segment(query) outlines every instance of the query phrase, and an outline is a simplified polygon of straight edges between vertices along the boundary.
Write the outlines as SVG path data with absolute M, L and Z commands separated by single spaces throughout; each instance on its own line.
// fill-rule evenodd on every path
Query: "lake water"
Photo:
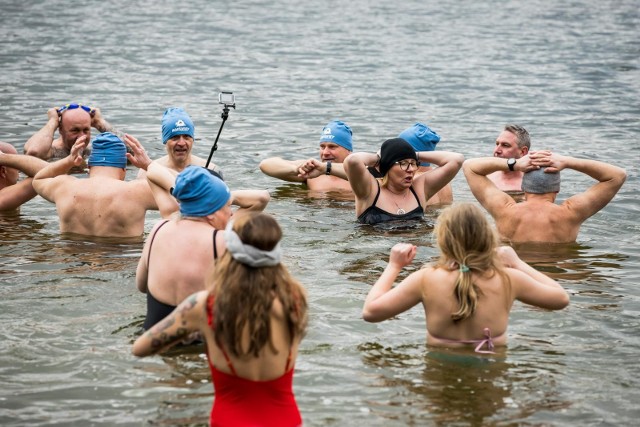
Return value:
M 207 157 L 221 122 L 217 95 L 220 90 L 235 91 L 237 103 L 221 135 L 214 161 L 220 164 L 231 188 L 269 188 L 273 197 L 267 209 L 284 227 L 285 262 L 308 289 L 311 323 L 297 362 L 294 389 L 306 426 L 529 425 L 635 425 L 640 415 L 640 276 L 638 164 L 640 160 L 640 7 L 634 0 L 454 2 L 418 1 L 256 1 L 40 1 L 4 0 L 0 20 L 0 138 L 20 148 L 45 122 L 48 107 L 75 101 L 99 107 L 111 124 L 138 137 L 154 158 L 161 157 L 160 118 L 166 106 L 185 106 L 196 123 L 195 154 Z M 385 266 L 390 247 L 404 240 L 419 245 L 416 267 L 436 255 L 431 229 L 440 209 L 431 210 L 424 225 L 410 230 L 376 229 L 356 225 L 353 202 L 316 197 L 298 185 L 284 183 L 261 174 L 257 164 L 265 157 L 315 158 L 321 126 L 336 117 L 353 127 L 355 150 L 376 151 L 381 142 L 417 121 L 428 123 L 443 137 L 438 147 L 471 157 L 489 155 L 504 123 L 521 123 L 531 132 L 533 147 L 620 164 L 630 177 L 612 203 L 585 223 L 575 245 L 519 245 L 516 249 L 525 260 L 559 280 L 572 296 L 569 308 L 555 313 L 519 305 L 513 309 L 507 353 L 498 357 L 481 358 L 425 348 L 424 316 L 420 306 L 383 324 L 366 324 L 359 316 L 369 286 Z M 206 425 L 213 395 L 206 360 L 197 350 L 138 360 L 129 351 L 145 315 L 145 297 L 134 288 L 135 269 L 143 242 L 76 241 L 60 236 L 55 207 L 38 197 L 24 205 L 19 216 L 0 218 L 0 424 L 5 426 L 170 425 Z M 588 177 L 567 170 L 559 200 L 593 184 Z M 461 172 L 452 182 L 456 201 L 474 201 Z M 146 232 L 160 216 L 154 212 L 147 214 Z

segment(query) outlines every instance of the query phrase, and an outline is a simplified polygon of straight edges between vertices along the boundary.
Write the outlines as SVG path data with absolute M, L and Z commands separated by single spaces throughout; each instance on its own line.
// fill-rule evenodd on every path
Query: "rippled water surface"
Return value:
M 312 321 L 296 367 L 294 389 L 306 425 L 635 425 L 639 416 L 640 284 L 638 175 L 640 128 L 640 7 L 633 0 L 456 2 L 414 1 L 203 1 L 4 1 L 0 18 L 0 139 L 21 147 L 45 123 L 47 107 L 76 101 L 100 107 L 109 122 L 139 138 L 154 158 L 163 155 L 159 121 L 166 106 L 185 106 L 196 123 L 195 153 L 206 158 L 220 126 L 219 90 L 234 90 L 238 104 L 225 126 L 214 157 L 232 188 L 269 188 L 273 197 L 267 209 L 283 225 L 286 264 L 308 289 Z M 419 245 L 418 264 L 436 255 L 431 230 L 439 209 L 433 209 L 422 226 L 407 231 L 356 226 L 353 201 L 318 197 L 298 185 L 284 183 L 260 174 L 260 159 L 276 155 L 288 158 L 315 156 L 321 127 L 333 118 L 342 118 L 353 128 L 355 149 L 372 151 L 415 121 L 425 121 L 444 137 L 438 148 L 473 156 L 489 155 L 496 136 L 506 122 L 522 123 L 531 133 L 534 147 L 618 164 L 628 170 L 628 180 L 612 203 L 585 223 L 574 245 L 521 245 L 515 248 L 524 259 L 558 279 L 573 295 L 570 308 L 556 313 L 516 305 L 512 313 L 509 350 L 497 357 L 485 358 L 425 348 L 424 315 L 419 307 L 383 324 L 368 324 L 360 320 L 360 310 L 370 284 L 383 268 L 391 245 L 403 240 Z M 129 354 L 145 312 L 145 297 L 135 289 L 134 276 L 143 241 L 76 241 L 60 235 L 55 207 L 39 197 L 24 205 L 19 216 L 0 217 L 0 425 L 205 425 L 213 396 L 206 362 L 198 350 L 139 360 Z M 570 170 L 564 174 L 560 200 L 591 185 L 591 179 Z M 456 200 L 474 201 L 461 173 L 452 181 Z M 155 212 L 147 214 L 146 231 L 160 216 Z

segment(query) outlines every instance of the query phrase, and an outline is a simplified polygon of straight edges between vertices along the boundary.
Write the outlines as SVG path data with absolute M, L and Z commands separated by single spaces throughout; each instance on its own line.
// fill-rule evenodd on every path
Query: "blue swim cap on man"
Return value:
M 435 146 L 441 139 L 437 133 L 424 124 L 418 122 L 401 132 L 398 137 L 403 139 L 408 142 L 417 151 L 435 151 Z M 422 162 L 420 166 L 428 166 L 431 164 L 427 162 Z
M 92 150 L 88 160 L 88 166 L 104 166 L 122 168 L 126 168 L 127 159 L 126 156 L 126 148 L 124 142 L 114 134 L 109 132 L 105 132 L 96 136 L 91 143 L 92 147 Z
M 164 145 L 171 138 L 178 135 L 187 135 L 194 139 L 195 127 L 190 117 L 185 111 L 184 109 L 177 107 L 169 107 L 164 113 L 162 119 L 162 140 Z
M 177 175 L 172 194 L 178 201 L 180 206 L 180 212 L 183 216 L 198 217 L 203 217 L 214 213 L 226 205 L 230 197 L 230 191 L 226 184 L 203 167 L 190 165 Z
M 338 120 L 335 120 L 328 123 L 323 129 L 320 139 L 320 143 L 325 142 L 331 142 L 343 147 L 349 151 L 353 151 L 352 142 L 352 132 L 349 126 L 343 122 Z

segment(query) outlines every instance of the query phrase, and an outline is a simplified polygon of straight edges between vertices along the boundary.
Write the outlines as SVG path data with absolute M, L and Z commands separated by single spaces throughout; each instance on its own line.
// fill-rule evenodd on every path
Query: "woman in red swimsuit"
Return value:
M 425 309 L 427 332 L 427 344 L 454 347 L 474 345 L 476 352 L 492 352 L 494 345 L 505 345 L 509 315 L 514 299 L 535 306 L 552 310 L 562 309 L 568 305 L 569 297 L 566 291 L 555 281 L 522 261 L 510 246 L 500 246 L 497 234 L 480 208 L 473 204 L 463 203 L 448 208 L 440 215 L 434 232 L 441 255 L 437 263 L 414 272 L 393 288 L 394 282 L 401 270 L 412 262 L 416 253 L 416 245 L 399 243 L 392 248 L 388 265 L 367 296 L 363 310 L 363 319 L 370 322 L 378 322 L 394 317 L 421 302 Z
M 205 342 L 215 393 L 210 422 L 212 426 L 297 426 L 303 423 L 292 391 L 293 372 L 299 344 L 307 327 L 307 305 L 305 292 L 302 286 L 280 262 L 281 252 L 279 242 L 283 233 L 274 218 L 264 213 L 250 212 L 240 215 L 228 225 L 224 236 L 227 250 L 217 263 L 206 291 L 195 293 L 182 302 L 171 314 L 137 339 L 133 346 L 133 354 L 141 357 L 158 353 L 181 341 L 194 332 L 200 332 Z

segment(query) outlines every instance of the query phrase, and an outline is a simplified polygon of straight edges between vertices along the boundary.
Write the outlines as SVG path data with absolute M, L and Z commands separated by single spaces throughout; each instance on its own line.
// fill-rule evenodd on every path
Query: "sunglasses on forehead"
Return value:
M 67 110 L 71 110 L 80 108 L 93 116 L 94 110 L 92 107 L 89 107 L 84 105 L 73 103 L 70 104 L 68 104 L 64 105 L 58 109 L 58 113 L 61 114 L 65 111 Z

